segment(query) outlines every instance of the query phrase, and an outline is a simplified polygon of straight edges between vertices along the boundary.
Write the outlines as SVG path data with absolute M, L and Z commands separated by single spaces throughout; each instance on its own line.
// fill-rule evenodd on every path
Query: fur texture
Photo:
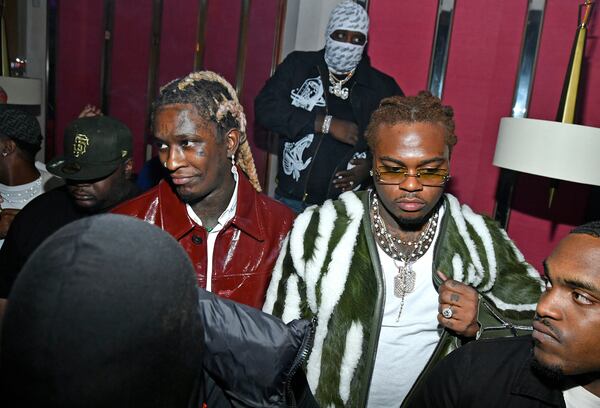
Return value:
M 370 253 L 373 243 L 369 217 L 363 217 L 367 204 L 365 195 L 362 202 L 354 192 L 346 192 L 336 201 L 328 201 L 318 209 L 308 209 L 297 220 L 291 233 L 287 251 L 283 250 L 277 264 L 282 271 L 275 269 L 264 310 L 288 318 L 298 312 L 302 318 L 318 317 L 314 344 L 307 366 L 307 375 L 311 388 L 321 406 L 344 407 L 363 406 L 372 367 L 370 358 L 375 351 L 368 346 L 374 342 L 373 336 L 378 334 L 382 305 L 375 300 L 382 297 L 376 281 L 373 261 L 378 255 Z M 443 218 L 432 271 L 440 270 L 450 277 L 468 283 L 477 288 L 484 298 L 503 314 L 527 322 L 533 317 L 532 307 L 541 293 L 541 281 L 536 271 L 525 262 L 505 233 L 493 220 L 476 214 L 466 206 L 461 206 L 453 196 L 445 195 L 446 210 Z

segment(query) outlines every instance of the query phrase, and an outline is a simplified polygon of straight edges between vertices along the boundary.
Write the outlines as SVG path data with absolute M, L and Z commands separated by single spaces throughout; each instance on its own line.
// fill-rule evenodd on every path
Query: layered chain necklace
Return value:
M 0 196 L 1 196 L 3 200 L 2 207 L 7 208 L 21 208 L 27 203 L 41 193 L 42 189 L 42 178 L 40 177 L 32 183 L 32 186 L 27 188 L 23 190 L 15 191 L 4 191 L 0 192 Z
M 337 97 L 343 99 L 341 100 L 345 100 L 349 97 L 349 92 L 348 88 L 343 88 L 343 85 L 347 83 L 351 79 L 355 72 L 355 69 L 352 69 L 346 76 L 346 77 L 340 80 L 335 77 L 331 70 L 329 70 L 329 80 L 331 85 L 329 87 L 329 92 Z
M 430 219 L 424 229 L 415 241 L 405 241 L 392 235 L 388 230 L 380 214 L 377 195 L 373 191 L 372 195 L 371 206 L 372 226 L 376 241 L 383 251 L 394 260 L 395 265 L 398 269 L 398 273 L 394 278 L 394 295 L 401 299 L 401 304 L 397 319 L 399 320 L 404 304 L 405 295 L 414 291 L 416 282 L 416 274 L 412 267 L 415 262 L 425 254 L 431 245 L 435 236 L 438 219 L 438 214 L 437 210 Z M 405 255 L 398 249 L 400 245 L 410 248 L 410 251 Z

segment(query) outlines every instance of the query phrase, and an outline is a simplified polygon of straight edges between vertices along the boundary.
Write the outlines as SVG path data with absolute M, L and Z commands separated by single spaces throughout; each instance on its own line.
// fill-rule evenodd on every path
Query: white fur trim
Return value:
M 465 283 L 473 282 L 475 279 L 475 268 L 472 263 L 469 263 L 468 267 L 467 268 L 467 280 Z
M 459 254 L 457 253 L 453 256 L 452 260 L 453 274 L 453 279 L 457 281 L 462 282 L 464 281 L 463 267 L 463 263 L 461 258 Z
M 351 382 L 362 353 L 363 339 L 363 328 L 361 323 L 355 320 L 347 332 L 345 347 L 340 370 L 340 376 L 339 393 L 344 404 L 347 404 L 351 390 Z
M 467 222 L 469 222 L 481 239 L 483 244 L 487 259 L 489 278 L 487 283 L 479 289 L 483 292 L 489 291 L 495 283 L 497 272 L 497 264 L 493 241 L 489 230 L 482 216 L 474 213 L 470 207 L 466 205 L 462 205 L 462 211 Z
M 274 306 L 276 300 L 280 282 L 282 277 L 282 269 L 283 261 L 287 253 L 287 250 L 289 238 L 289 233 L 288 233 L 281 245 L 281 249 L 273 270 L 270 283 L 266 293 L 265 300 L 262 310 L 266 313 L 272 314 Z
M 283 312 L 281 318 L 286 324 L 295 319 L 299 319 L 301 317 L 300 310 L 300 306 L 301 300 L 299 292 L 298 283 L 299 281 L 297 275 L 291 275 L 287 281 L 286 290 L 287 295 L 285 301 Z
M 466 283 L 476 286 L 480 283 L 484 273 L 480 258 L 479 258 L 476 246 L 470 237 L 458 200 L 450 194 L 446 194 L 448 201 L 451 214 L 456 224 L 457 229 L 467 248 L 472 260 L 475 271 L 475 276 Z M 468 276 L 472 276 L 470 272 Z
M 295 219 L 290 235 L 290 253 L 292 258 L 294 269 L 297 275 L 304 279 L 305 268 L 306 266 L 304 256 L 304 240 L 303 238 L 310 222 L 314 211 L 316 207 L 312 207 L 307 209 Z
M 524 256 L 516 246 L 512 240 L 508 235 L 504 229 L 500 229 L 503 236 L 510 246 L 518 261 L 525 264 L 527 273 L 527 275 L 538 281 L 542 292 L 545 291 L 545 287 L 544 283 L 541 279 L 539 272 L 525 260 Z
M 514 304 L 506 303 L 495 296 L 490 292 L 486 293 L 486 295 L 489 299 L 493 301 L 496 306 L 500 309 L 504 310 L 525 311 L 535 311 L 536 309 L 537 303 L 529 304 Z
M 330 262 L 327 269 L 321 280 L 321 293 L 326 295 L 322 297 L 319 307 L 318 319 L 312 351 L 307 364 L 307 380 L 313 392 L 315 392 L 319 382 L 321 369 L 321 361 L 324 341 L 327 334 L 329 321 L 335 307 L 344 291 L 352 257 L 348 252 L 353 250 L 356 243 L 361 220 L 363 213 L 363 204 L 353 192 L 345 192 L 339 198 L 345 204 L 347 215 L 350 219 L 346 230 L 333 250 Z
M 307 290 L 306 296 L 310 308 L 313 313 L 317 314 L 316 285 L 322 270 L 337 215 L 332 201 L 327 199 L 323 204 L 319 212 L 319 217 L 318 234 L 314 244 L 314 251 L 312 255 L 305 265 L 306 270 L 304 278 Z

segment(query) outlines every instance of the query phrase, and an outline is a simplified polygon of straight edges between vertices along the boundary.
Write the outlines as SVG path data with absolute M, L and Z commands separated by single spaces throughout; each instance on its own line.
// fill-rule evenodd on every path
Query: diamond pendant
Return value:
M 342 100 L 346 100 L 348 97 L 348 88 L 342 88 L 342 85 L 339 83 L 335 83 L 335 84 L 329 87 L 329 92 L 336 96 L 337 97 L 341 98 Z
M 415 273 L 409 265 L 404 265 L 399 268 L 398 274 L 394 278 L 394 295 L 399 298 L 403 298 L 406 293 L 410 293 L 415 289 L 416 278 Z

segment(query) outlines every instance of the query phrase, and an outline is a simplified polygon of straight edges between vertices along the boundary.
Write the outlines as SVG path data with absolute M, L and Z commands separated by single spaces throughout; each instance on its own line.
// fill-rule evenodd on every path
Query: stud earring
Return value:
M 3 152 L 2 155 L 4 157 L 5 157 L 9 154 L 7 152 Z

